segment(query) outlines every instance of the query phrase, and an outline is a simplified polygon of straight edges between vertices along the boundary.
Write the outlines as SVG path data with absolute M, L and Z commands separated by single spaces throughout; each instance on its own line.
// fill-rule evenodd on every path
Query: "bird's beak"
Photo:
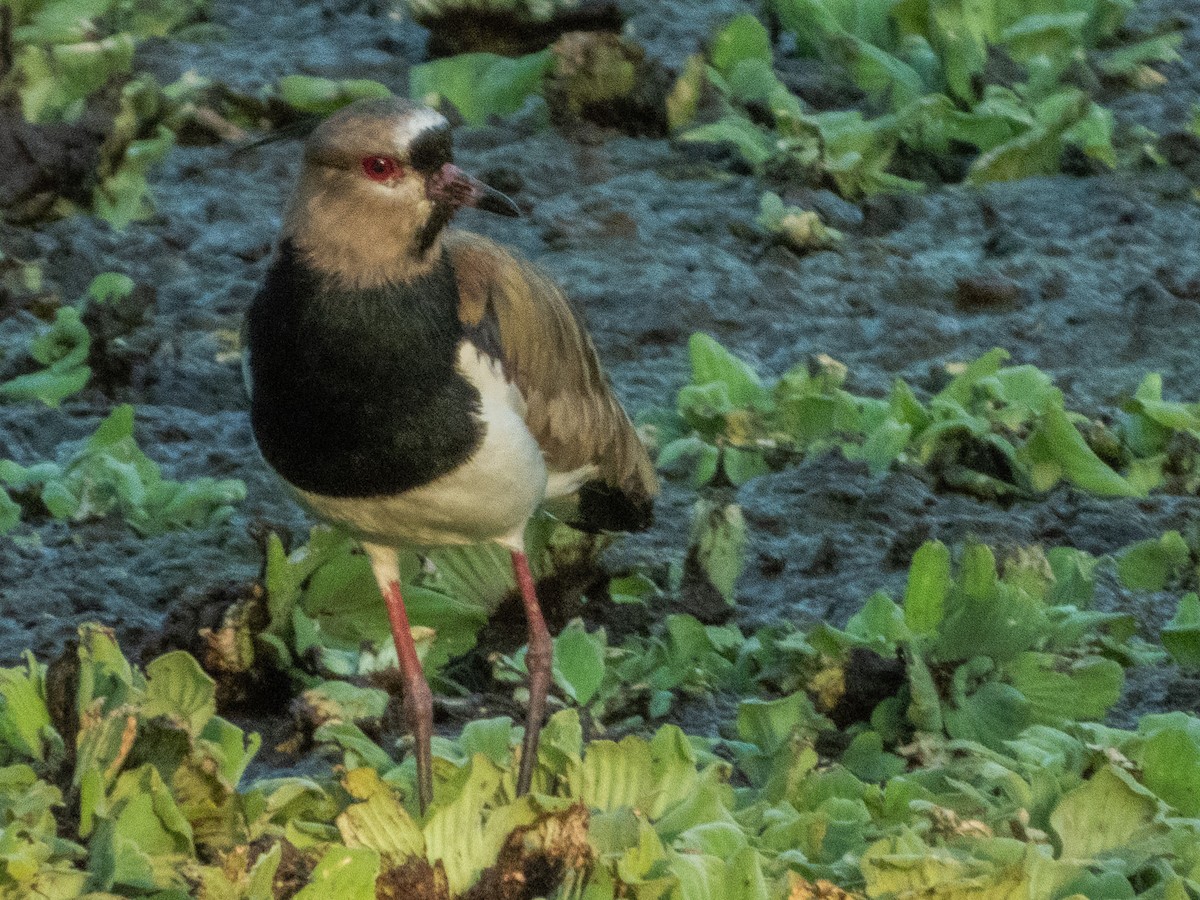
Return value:
M 431 200 L 455 209 L 466 206 L 509 217 L 521 216 L 520 210 L 513 200 L 448 162 L 426 179 L 426 195 Z

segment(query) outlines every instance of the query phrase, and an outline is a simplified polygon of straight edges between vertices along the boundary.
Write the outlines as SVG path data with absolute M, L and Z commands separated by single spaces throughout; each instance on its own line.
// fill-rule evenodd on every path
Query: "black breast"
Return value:
M 457 350 L 464 333 L 458 315 L 458 291 L 452 267 L 446 258 L 429 274 L 408 284 L 369 290 L 346 290 L 303 264 L 286 242 L 250 308 L 248 325 L 249 361 L 253 390 L 251 417 L 255 436 L 265 460 L 294 486 L 323 496 L 364 497 L 394 494 L 425 484 L 459 466 L 482 441 L 478 391 L 456 371 Z

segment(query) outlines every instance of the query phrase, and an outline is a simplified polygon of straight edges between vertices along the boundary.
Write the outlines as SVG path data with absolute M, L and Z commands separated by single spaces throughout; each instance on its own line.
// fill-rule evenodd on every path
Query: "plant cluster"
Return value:
M 11 69 L 0 73 L 0 111 L 6 98 L 14 98 L 26 130 L 41 137 L 31 143 L 49 153 L 48 145 L 59 139 L 88 148 L 68 165 L 74 185 L 21 184 L 16 193 L 35 192 L 42 211 L 61 215 L 72 211 L 78 201 L 118 228 L 152 213 L 146 176 L 152 166 L 163 159 L 175 142 L 168 120 L 184 83 L 164 89 L 148 76 L 134 76 L 132 66 L 135 47 L 142 39 L 167 35 L 203 16 L 204 0 L 179 3 L 118 0 L 15 0 L 3 9 L 11 25 Z M 89 189 L 80 193 L 79 182 Z
M 328 684 L 327 679 L 362 680 L 398 665 L 389 622 L 367 559 L 350 536 L 324 526 L 316 526 L 308 542 L 288 552 L 278 535 L 269 535 L 261 591 L 253 591 L 227 608 L 220 627 L 204 631 L 201 655 L 214 675 L 235 682 L 252 672 L 280 671 L 295 683 L 311 688 Z M 473 648 L 491 613 L 516 590 L 510 554 L 496 545 L 436 549 L 423 557 L 411 551 L 401 554 L 402 591 L 418 651 L 428 676 L 443 689 L 462 693 L 445 665 Z M 547 515 L 534 520 L 526 536 L 527 551 L 535 577 L 542 579 L 596 570 L 596 557 L 610 539 L 576 532 Z M 370 695 L 355 694 L 356 703 Z
M 108 272 L 95 276 L 85 296 L 75 304 L 56 308 L 53 321 L 31 338 L 28 349 L 29 357 L 44 368 L 0 382 L 0 399 L 15 401 L 38 400 L 53 408 L 86 387 L 92 376 L 92 368 L 88 363 L 93 345 L 92 337 L 83 319 L 90 305 L 119 307 L 135 288 L 132 279 L 120 273 Z
M 774 51 L 766 27 L 750 14 L 738 17 L 715 36 L 707 62 L 695 56 L 673 92 L 672 123 L 686 140 L 731 144 L 755 170 L 828 182 L 849 198 L 886 190 L 919 190 L 922 184 L 894 173 L 897 150 L 942 160 L 962 158 L 961 177 L 973 183 L 1058 173 L 1066 148 L 1074 148 L 1106 166 L 1116 165 L 1112 115 L 1091 96 L 1097 76 L 1151 80 L 1158 75 L 1147 64 L 1177 58 L 1178 34 L 1166 34 L 1117 47 L 1114 41 L 1132 4 L 1098 0 L 1065 3 L 893 3 L 880 0 L 773 0 L 769 10 L 795 39 L 797 54 L 818 58 L 851 82 L 866 97 L 865 107 L 814 111 L 792 92 L 775 71 Z M 716 90 L 722 112 L 717 120 L 689 128 L 707 84 Z
M 1200 405 L 1164 400 L 1161 376 L 1151 373 L 1106 424 L 1066 409 L 1062 392 L 1036 366 L 1005 366 L 1008 354 L 998 348 L 968 363 L 948 367 L 949 383 L 923 403 L 905 381 L 897 379 L 887 399 L 857 396 L 846 390 L 847 368 L 827 358 L 794 367 L 769 386 L 749 365 L 700 332 L 689 340 L 692 381 L 678 392 L 675 409 L 648 410 L 639 419 L 658 449 L 658 465 L 669 473 L 686 474 L 697 487 L 721 478 L 737 485 L 820 452 L 837 448 L 849 458 L 864 461 L 874 475 L 882 475 L 897 461 L 929 467 L 944 486 L 988 498 L 1031 496 L 1065 482 L 1098 496 L 1144 496 L 1155 489 L 1191 494 L 1200 485 L 1196 442 L 1200 437 Z
M 507 717 L 471 722 L 456 740 L 435 737 L 435 798 L 426 816 L 417 813 L 412 758 L 399 762 L 354 723 L 382 712 L 380 693 L 329 682 L 304 692 L 324 713 L 313 737 L 341 762 L 330 774 L 239 783 L 260 742 L 215 714 L 215 684 L 185 652 L 168 653 L 139 671 L 122 657 L 109 631 L 85 625 L 78 646 L 48 668 L 33 659 L 0 673 L 0 799 L 6 834 L 0 845 L 0 890 L 11 896 L 203 898 L 238 900 L 401 897 L 583 900 L 730 897 L 752 900 L 813 896 L 888 898 L 931 896 L 1141 897 L 1186 900 L 1200 885 L 1200 723 L 1184 713 L 1145 716 L 1132 732 L 1096 725 L 1119 694 L 1123 667 L 1154 655 L 1134 639 L 1128 618 L 1089 609 L 1097 561 L 1072 549 L 1018 551 L 998 567 L 989 548 L 968 544 L 955 566 L 947 547 L 929 542 L 915 556 L 902 605 L 875 595 L 842 631 L 820 624 L 806 633 L 765 631 L 751 637 L 672 616 L 664 627 L 677 659 L 727 685 L 741 678 L 784 689 L 779 699 L 744 699 L 726 738 L 690 737 L 668 724 L 651 737 L 586 741 L 577 709 L 557 711 L 544 728 L 532 796 L 514 798 L 520 730 Z M 817 708 L 832 710 L 860 652 L 903 658 L 905 675 L 896 693 L 842 733 Z M 611 655 L 581 626 L 570 626 L 555 643 L 556 682 L 596 717 L 602 682 L 588 660 Z M 1149 590 L 1190 577 L 1175 534 L 1124 550 L 1115 564 L 1123 582 Z M 795 686 L 823 686 L 813 699 Z
M 140 535 L 154 535 L 181 528 L 210 527 L 228 519 L 235 513 L 233 505 L 245 498 L 245 485 L 239 480 L 221 480 L 205 477 L 182 483 L 162 477 L 160 466 L 144 454 L 134 439 L 134 410 L 129 404 L 116 407 L 89 438 L 64 446 L 58 460 L 22 466 L 10 460 L 0 460 L 0 491 L 0 534 L 14 528 L 21 519 L 22 504 L 61 520 L 79 522 L 118 513 Z

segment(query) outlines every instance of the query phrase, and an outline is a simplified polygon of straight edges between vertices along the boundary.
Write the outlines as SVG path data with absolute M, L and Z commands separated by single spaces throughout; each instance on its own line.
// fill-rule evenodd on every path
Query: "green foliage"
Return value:
M 719 120 L 684 129 L 679 135 L 682 140 L 732 144 L 755 170 L 800 173 L 812 180 L 831 180 L 845 196 L 855 197 L 880 191 L 915 190 L 920 185 L 887 172 L 900 137 L 899 119 L 894 116 L 867 120 L 857 111 L 808 112 L 801 100 L 790 92 L 772 69 L 773 57 L 764 27 L 749 13 L 737 18 L 715 37 L 713 56 L 705 73 L 721 99 L 724 114 Z M 697 67 L 691 67 L 676 91 L 672 126 L 681 127 L 689 125 L 677 97 L 699 93 Z M 772 128 L 762 125 L 748 115 L 748 108 L 765 109 L 773 120 Z M 682 108 L 695 112 L 693 103 Z
M 163 478 L 159 466 L 142 452 L 134 439 L 134 408 L 124 404 L 116 408 L 87 440 L 66 445 L 57 461 L 23 467 L 9 460 L 0 460 L 0 484 L 12 491 L 35 494 L 53 518 L 77 522 L 116 513 L 141 535 L 153 535 L 180 528 L 211 527 L 232 517 L 234 504 L 245 498 L 245 484 L 236 480 L 220 480 L 204 477 L 182 483 Z
M 774 900 L 823 879 L 868 897 L 934 895 L 1180 897 L 1200 867 L 1200 720 L 1182 713 L 1146 716 L 1132 732 L 1079 722 L 1101 717 L 1120 691 L 1119 656 L 1132 631 L 1121 617 L 1086 609 L 1094 566 L 1078 550 L 1020 551 L 998 568 L 988 547 L 968 545 L 958 557 L 933 542 L 915 556 L 902 608 L 877 594 L 841 633 L 821 624 L 805 635 L 765 631 L 747 639 L 732 626 L 707 628 L 688 615 L 667 617 L 663 637 L 611 647 L 602 633 L 570 624 L 555 641 L 555 684 L 597 724 L 619 691 L 654 694 L 696 688 L 751 690 L 778 675 L 780 658 L 845 667 L 851 647 L 904 655 L 908 683 L 843 741 L 819 741 L 833 728 L 804 690 L 742 701 L 730 740 L 691 738 L 670 724 L 647 736 L 585 742 L 577 710 L 556 711 L 543 730 L 531 796 L 515 799 L 521 733 L 507 717 L 471 722 L 456 740 L 434 738 L 435 801 L 424 817 L 417 812 L 413 760 L 396 761 L 353 723 L 383 713 L 382 692 L 329 682 L 304 693 L 324 711 L 315 739 L 343 760 L 335 776 L 240 782 L 259 743 L 216 715 L 214 684 L 187 653 L 169 652 L 140 671 L 125 660 L 107 630 L 82 627 L 78 651 L 48 670 L 31 657 L 0 674 L 0 890 L 16 896 L 185 896 L 264 898 L 277 877 L 298 879 L 299 897 L 376 897 L 404 884 L 411 896 L 492 897 L 522 871 L 558 872 L 541 890 L 551 900 L 728 896 Z M 306 575 L 300 551 L 274 576 L 304 584 L 329 561 L 327 548 L 310 546 Z M 817 753 L 822 745 L 846 748 L 830 759 Z M 823 674 L 810 672 L 807 685 L 817 690 Z
M 85 296 L 73 306 L 60 307 L 56 312 L 54 322 L 32 338 L 29 345 L 29 356 L 45 368 L 0 383 L 0 398 L 12 401 L 40 401 L 55 408 L 65 399 L 77 393 L 87 385 L 92 373 L 87 363 L 91 346 L 91 337 L 81 319 L 89 302 L 101 304 L 118 304 L 133 291 L 133 280 L 121 273 L 109 272 L 95 276 Z
M 786 206 L 778 195 L 768 191 L 763 194 L 760 200 L 760 212 L 756 221 L 760 228 L 773 235 L 791 249 L 802 252 L 833 247 L 843 239 L 841 232 L 825 225 L 817 212 L 792 206 Z
M 322 678 L 355 678 L 397 665 L 388 617 L 368 561 L 351 537 L 325 527 L 316 527 L 308 543 L 288 553 L 276 535 L 269 540 L 264 582 L 268 624 L 261 633 L 251 633 L 247 621 L 239 624 L 241 643 L 257 644 L 277 668 L 310 685 Z M 431 676 L 438 676 L 449 660 L 470 650 L 490 613 L 516 589 L 509 552 L 495 544 L 437 550 L 422 557 L 408 551 L 401 555 L 402 593 L 425 670 Z M 544 578 L 563 568 L 590 565 L 609 539 L 582 534 L 545 515 L 532 521 L 526 535 L 527 552 L 535 577 Z
M 1049 557 L 1034 548 L 1007 559 L 1002 575 L 990 548 L 973 543 L 964 547 L 955 573 L 948 548 L 937 542 L 929 542 L 914 555 L 902 609 L 880 594 L 840 632 L 825 626 L 822 641 L 832 640 L 847 650 L 853 646 L 905 661 L 908 677 L 906 689 L 876 710 L 875 725 L 895 737 L 906 731 L 933 732 L 999 749 L 1031 725 L 1059 727 L 1073 720 L 1100 720 L 1119 697 L 1123 683 L 1122 662 L 1144 651 L 1136 642 L 1123 649 L 1134 631 L 1130 617 L 1088 610 L 1085 597 L 1090 596 L 1090 578 L 1078 573 L 1094 569 L 1079 551 L 1057 550 Z
M 723 101 L 722 117 L 682 132 L 682 139 L 731 144 L 755 169 L 832 181 L 846 197 L 920 187 L 888 171 L 899 143 L 917 152 L 944 156 L 965 145 L 975 151 L 965 176 L 972 183 L 1057 173 L 1065 147 L 1075 147 L 1109 167 L 1115 165 L 1112 115 L 1067 80 L 1071 70 L 1089 65 L 1089 52 L 1113 39 L 1131 5 L 1100 0 L 1067 3 L 953 2 L 918 3 L 877 0 L 772 0 L 769 6 L 784 28 L 795 34 L 800 54 L 819 58 L 856 85 L 880 114 L 866 119 L 857 111 L 812 112 L 774 75 L 772 51 L 765 28 L 747 13 L 735 19 L 713 37 L 707 77 Z M 1148 63 L 1177 59 L 1178 34 L 1164 34 L 1093 57 L 1095 68 L 1107 75 L 1147 80 Z M 683 76 L 675 92 L 676 98 L 697 95 L 700 77 L 694 67 Z M 1001 82 L 995 75 L 997 58 L 1005 58 L 1023 74 L 1022 82 Z M 697 104 L 676 102 L 671 127 L 682 128 L 695 116 Z
M 152 217 L 154 211 L 148 181 L 149 172 L 166 158 L 175 143 L 175 135 L 165 123 L 173 105 L 165 90 L 149 76 L 140 76 L 122 87 L 119 110 L 112 122 L 112 130 L 101 150 L 101 158 L 97 176 L 98 183 L 92 193 L 92 212 L 120 231 L 131 223 Z
M 679 390 L 675 410 L 651 409 L 639 417 L 658 447 L 658 466 L 671 475 L 687 475 L 697 487 L 722 478 L 735 485 L 832 448 L 863 462 L 878 476 L 898 462 L 927 466 L 946 487 L 987 498 L 1035 495 L 1063 482 L 1101 496 L 1143 496 L 1156 489 L 1191 493 L 1193 472 L 1200 478 L 1200 458 L 1190 438 L 1200 441 L 1200 420 L 1190 404 L 1161 401 L 1161 377 L 1149 375 L 1111 429 L 1066 409 L 1062 395 L 1046 374 L 1032 366 L 1006 366 L 1007 352 L 996 349 L 969 363 L 946 367 L 951 379 L 924 403 L 907 383 L 897 379 L 887 400 L 856 396 L 845 390 L 846 368 L 827 358 L 791 369 L 772 385 L 705 334 L 692 337 L 692 382 Z
M 1189 547 L 1179 532 L 1171 530 L 1158 539 L 1139 542 L 1125 549 L 1117 558 L 1117 573 L 1122 585 L 1134 590 L 1160 591 L 1166 588 L 1170 582 L 1180 577 L 1191 560 Z
M 437 107 L 445 100 L 452 104 L 468 124 L 485 124 L 490 117 L 509 115 L 519 110 L 527 98 L 541 89 L 543 78 L 553 65 L 552 51 L 546 50 L 518 58 L 508 58 L 489 53 L 463 54 L 414 66 L 410 71 L 410 97 L 427 105 Z
M 276 87 L 279 97 L 284 103 L 301 112 L 322 116 L 327 116 L 343 106 L 360 99 L 377 99 L 391 97 L 391 91 L 379 82 L 363 79 L 336 80 L 311 76 L 291 75 L 280 79 Z
M 41 331 L 31 342 L 29 348 L 30 356 L 45 368 L 34 372 L 16 377 L 0 384 L 0 398 L 11 401 L 37 400 L 51 407 L 57 407 L 61 401 L 83 389 L 91 377 L 91 368 L 86 364 L 92 340 L 80 317 L 80 311 L 73 307 L 62 307 L 57 311 L 54 323 Z
M 748 540 L 747 526 L 739 506 L 732 504 L 722 504 L 701 500 L 696 503 L 693 513 L 690 545 L 686 563 L 730 605 L 734 605 L 736 583 L 742 571 L 745 548 Z
M 1189 592 L 1180 598 L 1175 614 L 1172 619 L 1165 624 L 1162 631 L 1162 640 L 1165 648 L 1177 664 L 1193 669 L 1200 668 L 1200 597 L 1194 592 Z
M 675 614 L 666 616 L 652 635 L 631 637 L 618 646 L 610 644 L 604 628 L 588 631 L 580 620 L 572 621 L 554 640 L 554 678 L 556 693 L 551 702 L 587 710 L 597 729 L 638 727 L 645 721 L 665 718 L 679 699 L 686 696 L 703 697 L 715 691 L 750 687 L 755 662 L 745 651 L 748 639 L 736 625 L 706 626 L 689 614 Z M 493 661 L 493 673 L 498 682 L 513 684 L 517 698 L 526 700 L 524 648 L 511 656 L 497 655 Z
M 92 212 L 120 229 L 153 213 L 145 174 L 164 158 L 174 144 L 174 134 L 163 124 L 168 114 L 170 88 L 164 91 L 151 77 L 132 75 L 133 55 L 139 40 L 164 36 L 201 16 L 207 4 L 204 0 L 173 2 L 159 0 L 22 0 L 9 4 L 15 14 L 13 67 L 2 88 L 16 93 L 25 119 L 34 124 L 78 122 L 97 95 L 104 91 L 116 95 L 117 107 L 100 150 L 100 160 L 92 193 Z M 71 211 L 70 204 L 60 199 L 55 208 L 62 215 Z

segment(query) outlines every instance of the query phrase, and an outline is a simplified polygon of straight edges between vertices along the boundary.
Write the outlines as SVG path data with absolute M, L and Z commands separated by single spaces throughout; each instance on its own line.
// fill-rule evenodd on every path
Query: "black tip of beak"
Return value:
M 441 168 L 427 176 L 426 195 L 431 200 L 454 209 L 466 206 L 508 217 L 517 217 L 521 215 L 521 211 L 514 201 L 501 192 L 459 169 L 452 164 L 446 163 Z
M 521 210 L 513 200 L 503 193 L 488 186 L 484 185 L 482 195 L 475 204 L 476 208 L 495 214 L 508 217 L 521 217 Z

